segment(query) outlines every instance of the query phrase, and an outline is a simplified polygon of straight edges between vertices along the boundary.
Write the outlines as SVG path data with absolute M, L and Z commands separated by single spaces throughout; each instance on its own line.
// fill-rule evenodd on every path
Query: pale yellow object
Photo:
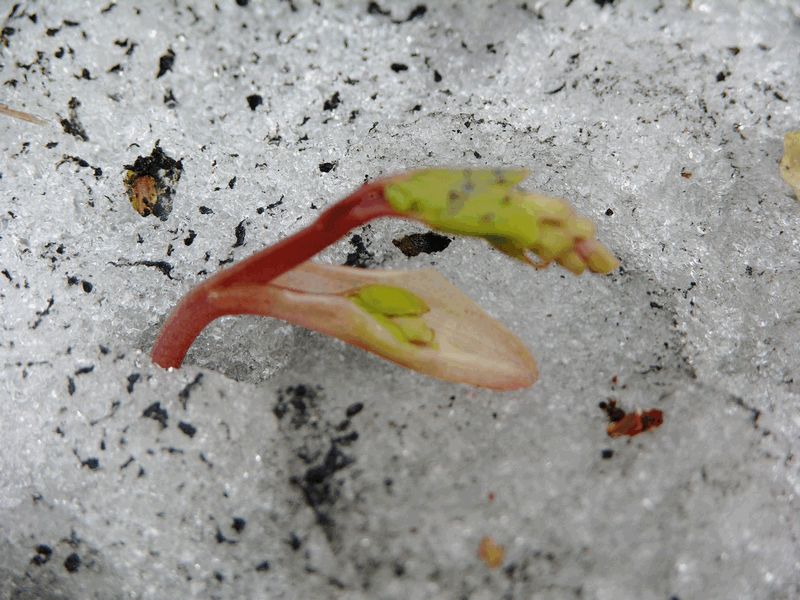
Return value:
M 784 154 L 780 164 L 781 174 L 785 182 L 792 187 L 798 200 L 800 200 L 800 131 L 794 131 L 786 134 L 784 138 Z

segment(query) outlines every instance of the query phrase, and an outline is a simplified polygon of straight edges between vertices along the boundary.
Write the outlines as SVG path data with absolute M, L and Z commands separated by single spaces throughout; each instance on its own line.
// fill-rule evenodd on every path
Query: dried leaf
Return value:
M 794 190 L 796 198 L 800 201 L 800 131 L 796 131 L 787 133 L 784 138 L 784 154 L 780 164 L 781 174 L 785 182 L 791 186 Z
M 310 263 L 305 263 L 265 285 L 235 285 L 210 291 L 209 303 L 232 314 L 255 314 L 277 318 L 335 337 L 407 367 L 440 379 L 495 389 L 508 390 L 526 387 L 534 383 L 538 375 L 535 362 L 528 351 L 517 338 L 434 270 L 404 271 L 367 270 Z
M 478 556 L 483 563 L 490 569 L 495 569 L 501 566 L 505 558 L 505 550 L 503 546 L 498 544 L 490 537 L 486 536 L 480 540 L 478 552 Z

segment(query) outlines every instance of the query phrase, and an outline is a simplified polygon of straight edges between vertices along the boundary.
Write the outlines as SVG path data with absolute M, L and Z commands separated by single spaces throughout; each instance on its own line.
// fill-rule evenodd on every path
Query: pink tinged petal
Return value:
M 532 385 L 538 377 L 536 363 L 522 342 L 434 270 L 406 271 L 378 271 L 305 263 L 265 285 L 236 285 L 210 292 L 209 303 L 232 314 L 255 314 L 277 318 L 335 337 L 406 367 L 442 380 L 501 390 L 518 389 Z M 361 288 L 375 285 L 391 286 L 404 289 L 419 297 L 429 310 L 418 316 L 377 317 L 352 300 L 352 295 Z

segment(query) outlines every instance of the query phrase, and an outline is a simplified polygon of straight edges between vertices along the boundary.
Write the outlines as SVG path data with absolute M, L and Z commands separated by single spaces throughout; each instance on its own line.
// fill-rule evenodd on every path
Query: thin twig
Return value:
M 13 109 L 4 104 L 0 104 L 0 113 L 10 117 L 29 122 L 38 125 L 44 125 L 48 123 L 48 121 L 32 114 Z

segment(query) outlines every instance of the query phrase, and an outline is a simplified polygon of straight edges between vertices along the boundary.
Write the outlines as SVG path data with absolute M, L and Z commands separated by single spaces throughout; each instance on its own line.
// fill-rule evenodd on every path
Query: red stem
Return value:
M 352 229 L 373 219 L 385 216 L 399 216 L 384 199 L 383 191 L 384 183 L 377 181 L 365 185 L 349 196 L 323 212 L 312 225 L 236 264 L 218 273 L 194 288 L 185 296 L 168 318 L 159 334 L 152 351 L 152 361 L 163 368 L 180 367 L 189 348 L 204 328 L 215 319 L 225 315 L 238 314 L 226 309 L 221 309 L 208 301 L 208 294 L 213 290 L 240 284 L 265 284 L 309 259 L 344 236 Z

